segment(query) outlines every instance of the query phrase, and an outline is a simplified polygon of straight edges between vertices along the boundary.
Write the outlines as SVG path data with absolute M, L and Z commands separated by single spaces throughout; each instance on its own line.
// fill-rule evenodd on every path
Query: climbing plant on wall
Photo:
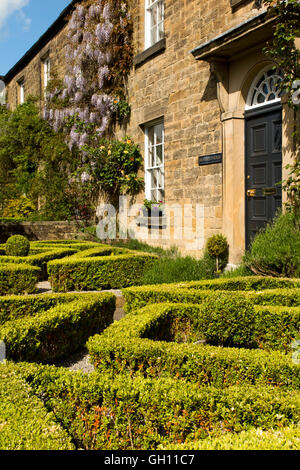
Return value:
M 300 51 L 297 47 L 295 39 L 300 37 L 300 4 L 298 0 L 264 0 L 265 5 L 269 7 L 269 17 L 274 17 L 274 32 L 272 40 L 265 49 L 265 53 L 274 61 L 276 65 L 283 73 L 283 79 L 280 86 L 286 95 L 289 106 L 293 109 L 294 115 L 294 134 L 293 132 L 295 160 L 294 164 L 288 166 L 289 174 L 288 178 L 284 182 L 283 187 L 286 191 L 288 196 L 288 208 L 292 209 L 298 216 L 300 213 L 300 142 L 299 127 L 297 130 L 297 121 L 299 126 L 299 101 L 294 99 L 295 95 L 295 87 L 299 86 L 300 82 Z
M 76 193 L 84 193 L 86 200 L 92 201 L 96 206 L 100 195 L 115 205 L 120 194 L 127 194 L 133 197 L 143 188 L 143 181 L 137 176 L 143 161 L 139 148 L 127 135 L 120 141 L 115 138 L 114 130 L 117 123 L 122 126 L 129 119 L 130 107 L 127 102 L 127 81 L 133 62 L 133 24 L 130 12 L 130 0 L 84 0 L 76 6 L 69 20 L 68 31 L 68 42 L 66 50 L 66 75 L 62 81 L 54 73 L 48 87 L 48 98 L 45 110 L 45 116 L 56 131 L 64 129 L 69 147 L 78 160 L 77 170 L 72 175 L 73 184 L 78 188 Z
M 67 126 L 70 149 L 74 146 L 81 147 L 86 144 L 90 143 L 90 136 L 96 134 L 100 138 L 107 134 L 117 120 L 121 122 L 128 117 L 130 110 L 126 100 L 127 92 L 127 78 L 132 65 L 133 51 L 132 43 L 133 25 L 129 9 L 128 0 L 86 0 L 77 5 L 71 16 L 68 27 L 68 43 L 66 51 L 67 70 L 63 81 L 58 81 L 55 76 L 50 82 L 48 89 L 48 102 L 45 111 L 45 116 L 51 123 L 55 130 L 65 127 L 67 120 L 69 125 Z M 78 123 L 83 121 L 86 125 L 84 129 Z

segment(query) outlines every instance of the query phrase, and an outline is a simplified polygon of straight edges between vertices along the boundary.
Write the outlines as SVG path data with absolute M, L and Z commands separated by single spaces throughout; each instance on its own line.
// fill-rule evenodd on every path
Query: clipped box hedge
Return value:
M 165 341 L 154 340 L 164 329 L 167 321 L 171 318 L 175 319 L 175 324 L 179 317 L 203 315 L 201 306 L 192 305 L 162 304 L 160 305 L 150 305 L 133 314 L 129 314 L 119 322 L 113 324 L 100 335 L 96 335 L 88 340 L 87 346 L 93 363 L 99 371 L 111 370 L 117 372 L 128 371 L 132 373 L 141 373 L 148 377 L 155 377 L 170 376 L 174 378 L 184 378 L 202 385 L 221 387 L 243 384 L 257 384 L 274 385 L 281 387 L 300 388 L 300 367 L 292 362 L 292 355 L 285 355 L 277 351 L 269 352 L 254 349 L 230 348 L 211 346 L 204 346 L 200 344 L 182 344 Z M 215 331 L 222 327 L 222 321 L 213 326 Z M 212 326 L 208 323 L 207 330 Z M 246 326 L 249 321 L 246 317 Z M 230 320 L 228 315 L 227 324 Z
M 300 395 L 298 391 L 269 387 L 244 385 L 225 388 L 205 387 L 183 381 L 177 381 L 171 378 L 145 379 L 139 376 L 133 379 L 127 374 L 114 375 L 93 373 L 88 375 L 77 372 L 72 372 L 52 367 L 21 364 L 18 368 L 18 372 L 29 384 L 35 393 L 42 396 L 47 408 L 55 411 L 56 418 L 70 434 L 77 448 L 99 450 L 126 450 L 155 449 L 175 443 L 188 443 L 216 435 L 246 431 L 257 427 L 266 430 L 279 430 L 285 427 L 292 426 L 299 421 L 300 407 Z
M 251 301 L 256 305 L 275 306 L 288 306 L 295 307 L 300 306 L 300 288 L 295 288 L 269 289 L 258 291 L 227 291 L 186 288 L 185 284 L 175 285 L 142 286 L 130 287 L 122 290 L 126 302 L 124 310 L 128 313 L 152 303 L 162 303 L 166 302 L 177 303 L 193 303 L 198 304 L 206 300 L 217 298 L 221 292 L 231 298 L 238 294 L 242 294 L 247 299 Z
M 191 451 L 196 450 L 300 450 L 300 429 L 299 425 L 295 425 L 289 427 L 277 429 L 266 430 L 259 428 L 255 428 L 237 433 L 228 433 L 215 437 L 210 437 L 193 442 L 193 441 L 183 444 L 175 444 L 167 446 L 160 446 L 159 450 L 183 451 L 187 450 Z
M 0 325 L 2 325 L 8 321 L 17 320 L 27 317 L 35 316 L 58 305 L 72 302 L 76 300 L 89 299 L 91 294 L 85 294 L 67 293 L 65 294 L 52 294 L 42 295 L 38 294 L 34 295 L 18 295 L 4 296 L 0 297 Z
M 21 264 L 25 264 L 35 266 L 41 268 L 40 280 L 46 280 L 48 276 L 47 269 L 47 264 L 49 261 L 66 257 L 76 253 L 76 249 L 64 248 L 51 249 L 49 247 L 48 251 L 44 251 L 44 248 L 41 253 L 31 254 L 25 257 L 5 256 L 0 256 L 0 263 Z
M 0 364 L 0 450 L 75 450 L 75 446 L 71 443 L 71 438 L 62 428 L 55 419 L 54 414 L 47 411 L 41 400 L 34 396 L 31 389 L 12 369 Z
M 36 285 L 40 277 L 41 273 L 40 268 L 33 266 L 25 264 L 18 264 L 0 263 L 0 295 L 13 294 L 32 294 L 36 292 Z
M 291 343 L 295 340 L 300 338 L 300 307 L 276 306 L 261 306 L 255 305 L 255 342 L 258 347 L 267 350 L 281 350 L 291 354 Z
M 145 270 L 149 268 L 158 257 L 153 255 L 121 249 L 113 248 L 103 245 L 74 255 L 65 259 L 53 261 L 48 264 L 49 278 L 53 291 L 57 292 L 78 291 L 90 291 L 108 289 L 117 289 L 137 284 L 140 280 Z
M 54 363 L 77 351 L 83 347 L 88 337 L 103 330 L 112 322 L 115 309 L 115 295 L 108 294 L 93 294 L 78 296 L 74 299 L 70 298 L 62 300 L 45 296 L 41 297 L 43 301 L 36 298 L 36 302 L 30 298 L 31 302 L 17 301 L 15 311 L 11 304 L 9 318 L 5 312 L 6 320 L 0 326 L 0 340 L 5 342 L 7 358 L 16 361 L 32 361 L 44 363 Z M 19 307 L 23 303 L 28 305 L 24 311 L 25 316 L 21 316 Z M 57 301 L 56 305 L 51 307 L 51 303 Z
M 300 288 L 300 279 L 267 277 L 259 276 L 249 276 L 247 277 L 223 278 L 211 280 L 193 281 L 188 283 L 178 284 L 186 288 L 196 289 L 213 290 L 245 291 L 253 291 L 251 290 L 259 291 L 269 289 L 279 289 L 285 288 L 289 289 Z

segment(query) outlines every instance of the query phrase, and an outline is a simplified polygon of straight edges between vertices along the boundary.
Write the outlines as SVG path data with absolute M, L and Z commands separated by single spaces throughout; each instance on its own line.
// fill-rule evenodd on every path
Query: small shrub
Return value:
M 207 250 L 210 256 L 215 257 L 216 259 L 216 269 L 217 273 L 219 273 L 220 269 L 224 268 L 227 263 L 228 259 L 228 243 L 226 237 L 221 234 L 217 234 L 209 238 L 207 242 Z
M 295 220 L 294 214 L 290 213 L 286 213 L 280 215 L 254 238 L 249 250 L 244 257 L 244 261 L 247 267 L 252 270 L 255 274 L 259 274 L 277 276 L 300 277 L 300 238 L 299 221 Z
M 243 264 L 234 269 L 223 272 L 220 277 L 223 278 L 232 278 L 250 276 L 254 276 L 254 274 L 248 267 Z
M 30 250 L 30 244 L 26 237 L 25 237 L 21 235 L 14 235 L 7 240 L 6 245 L 6 255 L 9 256 L 13 256 L 24 257 L 28 255 Z

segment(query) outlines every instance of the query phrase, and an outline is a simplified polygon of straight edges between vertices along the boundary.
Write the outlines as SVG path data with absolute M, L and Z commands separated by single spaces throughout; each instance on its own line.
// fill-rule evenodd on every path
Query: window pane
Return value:
M 155 6 L 153 9 L 152 7 L 151 14 L 151 27 L 156 26 L 158 22 L 157 17 L 157 9 Z
M 165 200 L 164 199 L 164 191 L 165 190 L 161 189 L 157 191 L 157 202 Z
M 163 163 L 163 146 L 161 145 L 156 147 L 156 166 L 161 166 Z
M 153 201 L 157 201 L 157 190 L 152 190 L 151 193 L 151 200 Z
M 159 187 L 158 184 L 158 170 L 154 169 L 156 170 L 152 170 L 151 177 L 151 188 L 154 189 Z
M 164 19 L 164 4 L 163 2 L 159 2 L 158 7 L 158 22 L 162 22 Z
M 148 127 L 148 143 L 149 147 L 154 145 L 154 127 L 150 127 L 149 129 Z
M 163 179 L 163 174 L 161 170 L 157 170 L 158 187 L 158 188 L 162 189 L 164 185 L 163 183 L 164 177 Z
M 154 166 L 155 166 L 154 153 L 154 147 L 149 147 L 148 152 L 148 167 L 150 168 Z
M 156 139 L 155 143 L 158 144 L 158 145 L 163 143 L 163 125 L 158 125 L 154 127 L 156 128 L 155 129 Z

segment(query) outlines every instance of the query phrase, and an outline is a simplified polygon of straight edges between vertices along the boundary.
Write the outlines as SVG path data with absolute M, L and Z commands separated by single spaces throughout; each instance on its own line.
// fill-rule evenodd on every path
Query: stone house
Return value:
M 272 23 L 260 1 L 250 0 L 133 0 L 135 59 L 129 82 L 129 102 L 131 106 L 131 120 L 126 132 L 140 145 L 145 157 L 145 192 L 139 199 L 163 200 L 167 206 L 180 206 L 179 212 L 175 208 L 170 230 L 165 237 L 163 225 L 152 229 L 150 243 L 167 246 L 178 245 L 183 252 L 201 255 L 206 239 L 213 234 L 222 233 L 227 237 L 230 248 L 230 264 L 238 264 L 251 237 L 272 218 L 284 199 L 279 183 L 285 176 L 285 167 L 292 159 L 294 150 L 290 141 L 291 127 L 290 110 L 276 87 L 280 78 L 280 71 L 273 71 L 273 65 L 263 53 L 263 48 L 272 35 Z M 77 2 L 73 1 L 39 40 L 5 76 L 7 103 L 12 109 L 30 94 L 39 96 L 42 102 L 51 67 L 64 76 L 64 52 L 69 14 Z M 184 219 L 189 219 L 189 228 L 176 237 L 176 219 L 180 218 L 185 205 Z M 135 235 L 139 237 L 138 226 Z

